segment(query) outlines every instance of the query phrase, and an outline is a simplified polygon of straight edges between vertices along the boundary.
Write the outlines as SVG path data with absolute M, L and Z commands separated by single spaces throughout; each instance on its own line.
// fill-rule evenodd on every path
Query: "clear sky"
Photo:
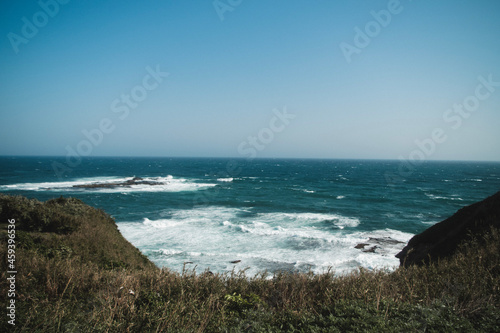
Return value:
M 67 155 L 69 151 L 84 156 L 153 156 L 355 158 L 398 159 L 418 156 L 431 160 L 500 160 L 500 0 L 410 0 L 356 1 L 299 0 L 111 1 L 24 0 L 0 2 L 0 155 Z

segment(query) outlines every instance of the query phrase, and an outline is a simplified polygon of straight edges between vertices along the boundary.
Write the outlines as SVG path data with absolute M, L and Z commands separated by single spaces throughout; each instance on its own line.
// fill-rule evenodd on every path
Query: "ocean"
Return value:
M 272 273 L 282 270 L 320 273 L 330 270 L 342 274 L 359 268 L 391 270 L 400 264 L 394 256 L 413 235 L 450 216 L 462 207 L 484 199 L 500 190 L 500 163 L 476 162 L 424 162 L 414 166 L 398 161 L 283 159 L 161 158 L 86 158 L 70 165 L 64 157 L 0 157 L 0 193 L 46 200 L 61 196 L 78 198 L 90 205 L 102 209 L 114 217 L 123 236 L 159 266 L 180 272 L 184 269 L 217 272 L 244 271 L 249 276 L 265 271 Z M 64 174 L 55 170 L 54 165 L 65 165 Z

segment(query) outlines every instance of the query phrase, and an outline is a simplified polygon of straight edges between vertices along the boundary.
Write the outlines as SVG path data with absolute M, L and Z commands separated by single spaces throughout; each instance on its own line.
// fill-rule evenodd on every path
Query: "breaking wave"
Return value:
M 249 267 L 248 274 L 255 274 L 266 270 L 273 272 L 279 270 L 323 272 L 333 266 L 338 274 L 362 267 L 370 269 L 398 266 L 399 262 L 394 256 L 413 235 L 389 229 L 366 232 L 357 231 L 355 227 L 361 223 L 358 219 L 337 214 L 303 213 L 289 213 L 277 212 L 252 214 L 252 209 L 231 208 L 220 206 L 209 206 L 183 210 L 177 209 L 164 211 L 163 215 L 168 218 L 154 219 L 145 218 L 139 222 L 122 222 L 118 224 L 120 230 L 126 238 L 152 258 L 157 265 L 181 270 L 186 263 L 192 263 L 200 271 L 207 269 L 218 271 L 227 271 L 232 269 Z M 383 240 L 370 245 L 374 250 L 370 253 L 354 248 L 358 243 L 368 243 L 374 239 Z M 393 239 L 384 243 L 383 239 Z
M 33 183 L 22 183 L 7 185 L 1 185 L 0 190 L 5 191 L 11 190 L 69 192 L 80 192 L 84 191 L 88 192 L 113 193 L 142 192 L 170 192 L 193 191 L 217 186 L 217 184 L 209 183 L 194 179 L 178 178 L 169 175 L 165 177 L 144 177 L 134 183 L 132 181 L 139 178 L 131 177 L 97 177 L 76 179 L 72 181 L 49 182 Z

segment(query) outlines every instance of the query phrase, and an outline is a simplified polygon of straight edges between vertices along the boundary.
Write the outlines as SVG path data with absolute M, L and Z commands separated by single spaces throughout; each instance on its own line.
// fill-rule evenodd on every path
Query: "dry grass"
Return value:
M 20 241 L 25 242 L 17 250 L 17 315 L 15 331 L 66 332 L 193 332 L 212 331 L 233 332 L 250 331 L 255 332 L 300 331 L 307 332 L 386 331 L 390 332 L 451 331 L 500 331 L 500 233 L 494 229 L 484 236 L 463 245 L 458 254 L 448 260 L 421 267 L 400 268 L 393 272 L 360 270 L 345 276 L 336 276 L 331 272 L 319 275 L 279 273 L 271 277 L 264 274 L 248 278 L 243 271 L 224 274 L 197 273 L 188 269 L 181 274 L 157 268 L 144 259 L 117 231 L 114 223 L 104 223 L 105 214 L 94 209 L 83 214 L 79 228 L 71 233 L 59 233 L 34 231 L 20 233 Z M 6 242 L 2 239 L 0 251 L 2 255 L 1 298 L 6 299 Z M 1 329 L 12 329 L 3 321 Z M 93 244 L 89 244 L 90 234 Z

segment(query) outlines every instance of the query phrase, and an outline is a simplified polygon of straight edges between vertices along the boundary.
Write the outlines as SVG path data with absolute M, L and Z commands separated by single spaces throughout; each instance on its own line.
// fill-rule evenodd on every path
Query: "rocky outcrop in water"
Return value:
M 491 229 L 492 227 L 500 229 L 500 191 L 484 200 L 461 209 L 453 215 L 445 220 L 434 225 L 423 232 L 413 237 L 402 251 L 395 256 L 400 259 L 401 266 L 417 265 L 426 264 L 451 256 L 457 249 L 460 244 L 472 238 L 480 236 Z
M 135 185 L 149 185 L 153 186 L 158 185 L 166 185 L 166 182 L 155 181 L 145 180 L 142 178 L 138 177 L 134 177 L 134 178 L 127 180 L 123 182 L 114 182 L 98 183 L 78 185 L 73 185 L 74 188 L 110 188 L 125 187 L 129 187 Z
M 376 253 L 379 251 L 378 250 L 382 249 L 387 246 L 392 246 L 400 244 L 404 244 L 405 243 L 391 238 L 389 237 L 369 237 L 367 241 L 362 243 L 357 244 L 357 245 L 353 248 L 361 250 L 366 253 Z

